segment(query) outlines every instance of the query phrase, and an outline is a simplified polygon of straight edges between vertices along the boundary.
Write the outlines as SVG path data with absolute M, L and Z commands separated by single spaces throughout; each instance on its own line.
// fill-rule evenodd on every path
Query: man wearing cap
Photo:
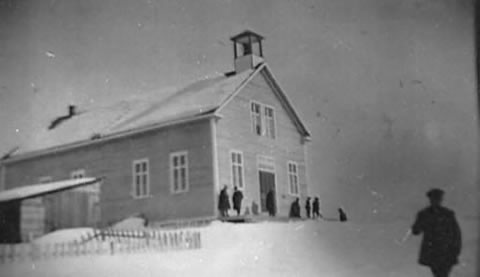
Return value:
M 419 258 L 419 264 L 430 267 L 434 277 L 445 277 L 449 276 L 451 270 L 454 265 L 458 263 L 458 259 L 461 249 L 461 234 L 460 229 L 453 211 L 445 207 L 441 206 L 443 199 L 444 191 L 440 189 L 433 189 L 427 192 L 427 196 L 430 202 L 429 206 L 418 212 L 415 222 L 412 227 L 412 234 L 415 235 L 423 234 Z

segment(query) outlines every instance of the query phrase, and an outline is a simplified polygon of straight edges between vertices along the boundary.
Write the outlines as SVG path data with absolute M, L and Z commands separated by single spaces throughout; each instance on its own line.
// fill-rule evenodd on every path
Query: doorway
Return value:
M 271 190 L 275 189 L 275 177 L 274 173 L 260 170 L 259 173 L 260 194 L 261 210 L 263 212 L 267 212 L 266 199 L 267 193 Z
M 260 199 L 261 212 L 268 212 L 266 202 L 267 194 L 270 190 L 274 190 L 274 195 L 273 200 L 274 198 L 275 210 L 277 205 L 276 200 L 275 189 L 276 191 L 275 182 L 275 161 L 273 157 L 259 155 L 257 158 L 257 166 L 259 175 L 259 179 Z

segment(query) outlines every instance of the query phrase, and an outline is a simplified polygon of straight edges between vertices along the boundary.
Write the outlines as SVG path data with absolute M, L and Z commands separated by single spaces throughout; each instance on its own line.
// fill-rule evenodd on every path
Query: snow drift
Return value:
M 347 277 L 353 276 L 370 277 L 430 276 L 429 270 L 416 264 L 420 238 L 410 237 L 402 244 L 401 240 L 412 222 L 402 221 L 385 224 L 366 224 L 317 221 L 294 221 L 292 222 L 267 222 L 236 224 L 215 222 L 206 227 L 196 228 L 202 232 L 202 249 L 197 250 L 173 252 L 154 252 L 130 254 L 86 256 L 77 258 L 63 258 L 32 263 L 4 264 L 0 266 L 0 276 L 219 276 L 227 274 L 229 276 L 324 276 Z M 459 219 L 462 228 L 464 241 L 460 264 L 455 268 L 451 276 L 475 276 L 475 249 L 478 237 L 476 230 L 476 220 Z

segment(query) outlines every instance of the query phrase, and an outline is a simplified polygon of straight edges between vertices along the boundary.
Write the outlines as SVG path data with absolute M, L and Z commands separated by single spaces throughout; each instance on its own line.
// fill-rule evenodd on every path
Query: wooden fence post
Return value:
M 201 233 L 199 232 L 197 232 L 198 243 L 197 247 L 198 245 L 197 249 L 198 249 L 202 248 Z
M 190 249 L 191 245 L 191 234 L 189 230 L 187 230 L 185 234 L 185 245 L 186 249 Z
M 149 232 L 145 231 L 143 231 L 144 235 L 145 243 L 146 243 L 146 247 L 150 246 L 149 245 L 149 238 L 150 240 Z
M 184 243 L 184 232 L 182 231 L 180 231 L 179 236 L 179 248 L 183 250 L 184 248 L 185 250 Z

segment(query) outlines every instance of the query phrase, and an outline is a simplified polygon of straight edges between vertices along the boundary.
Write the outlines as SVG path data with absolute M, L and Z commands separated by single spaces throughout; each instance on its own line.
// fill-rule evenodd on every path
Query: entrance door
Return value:
M 269 191 L 274 189 L 275 187 L 275 177 L 274 173 L 260 170 L 259 173 L 260 194 L 261 206 L 261 211 L 263 212 L 267 212 L 266 203 L 266 196 Z

